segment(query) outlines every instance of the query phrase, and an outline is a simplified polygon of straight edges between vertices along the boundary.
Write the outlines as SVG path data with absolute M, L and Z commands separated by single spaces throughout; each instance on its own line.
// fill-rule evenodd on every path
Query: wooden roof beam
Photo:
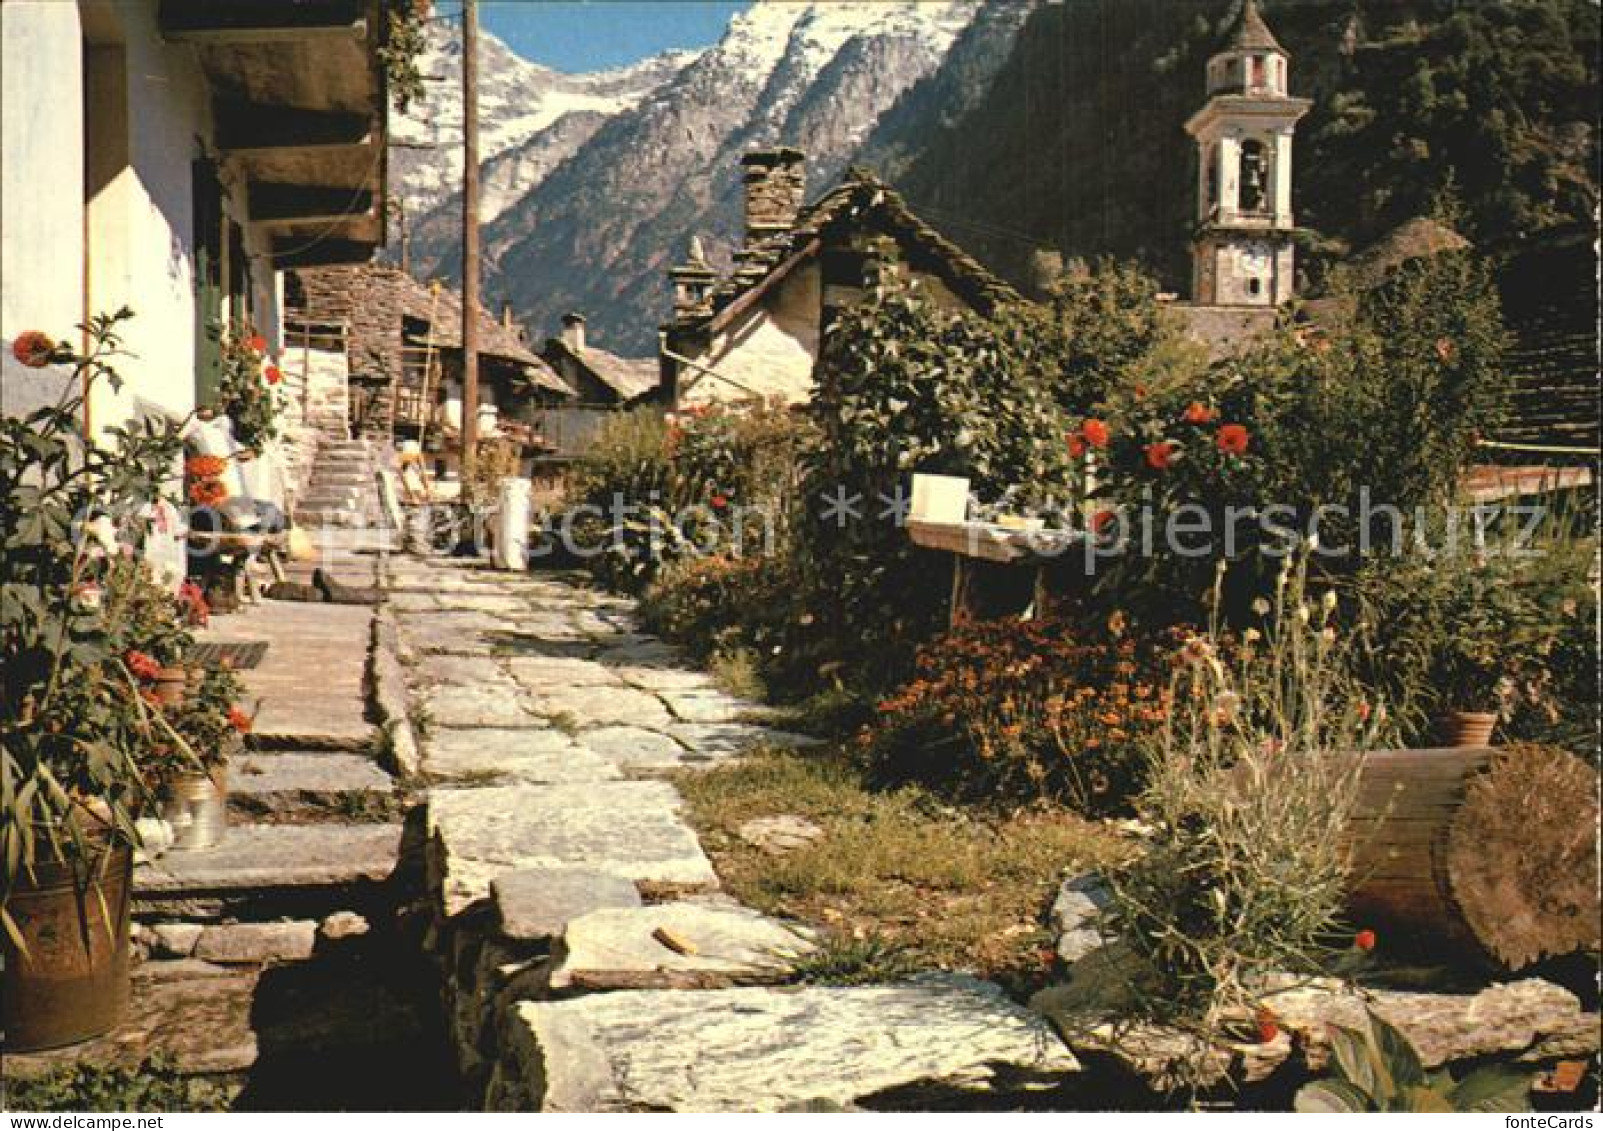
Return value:
M 367 30 L 360 0 L 216 0 L 162 0 L 159 12 L 159 27 L 164 38 L 171 42 L 228 45 L 301 41 L 325 37 L 366 38 Z
M 307 241 L 280 240 L 275 244 L 273 254 L 273 269 L 286 270 L 309 267 L 336 265 L 365 264 L 371 261 L 376 244 L 370 241 L 333 238 L 324 238 Z
M 217 145 L 224 153 L 237 155 L 278 150 L 360 146 L 371 140 L 374 125 L 366 114 L 302 109 L 283 106 L 220 102 L 217 107 Z
M 370 188 L 251 182 L 248 189 L 250 219 L 252 223 L 273 225 L 333 222 L 370 215 L 374 206 L 374 194 Z

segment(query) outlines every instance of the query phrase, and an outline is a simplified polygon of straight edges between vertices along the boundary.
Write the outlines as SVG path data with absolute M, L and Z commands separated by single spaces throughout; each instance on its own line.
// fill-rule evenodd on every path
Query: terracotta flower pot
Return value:
M 152 690 L 162 705 L 176 707 L 183 703 L 189 684 L 189 671 L 181 666 L 164 666 L 153 680 Z
M 104 845 L 91 860 L 66 863 L 39 861 L 31 871 L 21 868 L 5 894 L 5 911 L 17 926 L 23 945 L 19 948 L 8 932 L 1 932 L 4 965 L 0 972 L 0 1020 L 6 1052 L 16 1053 L 75 1044 L 105 1034 L 121 1020 L 129 999 L 129 940 L 132 852 L 128 845 Z
M 1438 725 L 1442 743 L 1450 747 L 1484 747 L 1492 744 L 1492 736 L 1498 721 L 1498 715 L 1493 713 L 1460 711 L 1454 710 L 1444 716 Z

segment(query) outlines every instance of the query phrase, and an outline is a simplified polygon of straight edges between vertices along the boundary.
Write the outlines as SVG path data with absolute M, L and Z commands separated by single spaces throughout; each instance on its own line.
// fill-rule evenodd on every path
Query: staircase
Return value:
M 296 503 L 294 517 L 296 524 L 309 529 L 333 527 L 358 527 L 377 526 L 385 522 L 376 484 L 377 454 L 370 442 L 360 439 L 325 438 L 319 444 L 307 490 Z

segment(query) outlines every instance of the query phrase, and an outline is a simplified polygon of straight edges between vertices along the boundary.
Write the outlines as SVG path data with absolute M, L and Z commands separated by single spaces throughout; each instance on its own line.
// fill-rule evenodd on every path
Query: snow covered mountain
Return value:
M 489 217 L 514 195 L 531 187 L 548 168 L 529 164 L 529 154 L 542 152 L 541 139 L 553 134 L 542 148 L 559 153 L 583 124 L 595 125 L 633 107 L 697 57 L 698 52 L 670 52 L 624 68 L 585 74 L 568 74 L 523 59 L 492 34 L 480 32 L 480 160 L 488 165 L 515 151 L 525 151 L 522 181 L 516 161 L 507 165 L 495 191 L 486 183 L 483 203 L 484 215 Z M 404 202 L 409 219 L 418 220 L 456 194 L 460 184 L 462 164 L 461 42 L 456 26 L 439 22 L 429 26 L 428 48 L 417 63 L 426 80 L 427 97 L 413 104 L 407 114 L 392 116 L 391 191 Z
M 731 21 L 721 41 L 699 54 L 663 57 L 620 71 L 584 76 L 564 76 L 519 59 L 498 43 L 486 53 L 482 112 L 485 117 L 484 267 L 486 303 L 509 302 L 535 339 L 552 332 L 565 311 L 583 311 L 597 343 L 623 353 L 644 354 L 654 350 L 656 328 L 668 312 L 667 268 L 682 256 L 690 235 L 700 235 L 712 259 L 727 264 L 741 226 L 739 158 L 751 149 L 785 143 L 808 153 L 809 196 L 824 190 L 853 162 L 903 96 L 937 73 L 993 8 L 1028 8 L 1034 0 L 761 0 Z M 405 192 L 413 203 L 413 270 L 455 281 L 459 259 L 457 204 L 438 189 L 456 175 L 459 164 L 435 169 L 436 180 L 409 171 Z M 446 48 L 424 73 L 452 73 L 457 62 Z M 448 130 L 461 118 L 454 107 L 440 107 L 438 130 Z M 1010 40 L 1021 20 L 994 20 Z

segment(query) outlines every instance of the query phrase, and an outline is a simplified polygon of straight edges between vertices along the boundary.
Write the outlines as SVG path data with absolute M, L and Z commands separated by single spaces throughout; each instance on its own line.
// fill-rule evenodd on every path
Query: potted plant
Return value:
M 118 325 L 132 314 L 126 310 L 87 323 L 88 352 L 81 354 L 34 331 L 18 336 L 12 351 L 23 366 L 60 368 L 64 378 L 62 400 L 20 418 L 0 418 L 0 495 L 8 523 L 0 544 L 4 597 L 0 604 L 0 815 L 0 922 L 4 965 L 0 975 L 0 1012 L 7 1052 L 52 1047 L 93 1037 L 115 1025 L 127 1000 L 128 924 L 135 819 L 145 798 L 139 759 L 161 724 L 139 673 L 159 675 L 165 639 L 128 614 L 135 571 L 123 558 L 140 536 L 145 509 L 165 486 L 181 446 L 172 422 L 145 422 L 109 431 L 105 446 L 88 441 L 78 423 L 86 394 L 97 381 L 121 384 L 109 362 L 119 353 Z
M 160 737 L 142 761 L 146 768 L 146 785 L 160 803 L 161 816 L 171 828 L 173 851 L 211 848 L 221 841 L 226 827 L 228 761 L 242 746 L 242 736 L 249 731 L 253 720 L 239 705 L 243 687 L 232 670 L 223 666 L 199 672 L 194 688 L 179 707 L 163 707 L 169 735 Z

